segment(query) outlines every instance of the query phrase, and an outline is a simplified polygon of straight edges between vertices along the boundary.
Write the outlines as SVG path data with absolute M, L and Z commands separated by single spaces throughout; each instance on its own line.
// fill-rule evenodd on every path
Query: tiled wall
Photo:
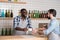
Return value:
M 12 28 L 13 26 L 13 20 L 0 20 L 0 28 Z
M 31 20 L 31 24 L 33 28 L 38 28 L 39 27 L 39 23 L 50 23 L 50 20 Z M 58 20 L 59 22 L 60 24 L 60 20 Z
M 22 0 L 20 1 L 27 2 L 27 4 L 19 4 L 7 3 L 0 3 L 0 8 L 11 9 L 15 10 L 14 11 L 14 17 L 18 15 L 18 10 L 20 10 L 22 8 L 26 8 L 28 10 L 35 10 L 33 9 L 41 10 L 47 10 L 51 8 L 52 8 L 56 9 L 58 14 L 57 13 L 57 17 L 60 17 L 59 13 L 60 15 L 60 0 Z
M 28 3 L 26 4 L 14 4 L 10 3 L 12 4 L 8 3 L 0 3 L 0 8 L 3 9 L 1 8 L 8 9 L 13 9 L 14 10 L 13 13 L 14 13 L 14 17 L 17 16 L 19 11 L 17 10 L 20 10 L 22 8 L 26 8 L 28 10 L 35 10 L 33 9 L 42 10 L 49 10 L 47 9 L 53 8 L 57 10 L 57 17 L 60 18 L 60 0 L 20 0 Z M 47 22 L 48 23 L 50 21 L 46 20 L 32 20 L 32 27 L 37 28 L 38 26 L 39 21 L 40 23 L 44 23 Z
M 49 20 L 39 20 L 41 19 L 37 20 L 39 19 L 35 20 L 37 19 L 32 19 L 31 22 L 31 26 L 34 28 L 38 28 L 39 27 L 39 23 L 49 23 L 51 21 Z M 0 20 L 0 28 L 4 28 L 8 27 L 9 29 L 10 26 L 13 27 L 13 20 Z M 59 21 L 60 23 L 60 20 L 58 20 Z

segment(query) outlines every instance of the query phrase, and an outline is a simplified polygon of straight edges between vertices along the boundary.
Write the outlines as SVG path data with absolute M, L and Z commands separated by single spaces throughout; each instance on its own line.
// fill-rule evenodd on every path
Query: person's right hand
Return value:
M 47 29 L 43 27 L 44 28 L 41 28 L 37 29 L 42 31 Z
M 27 31 L 28 29 L 27 28 L 23 28 L 23 31 Z
M 36 34 L 38 30 L 39 29 L 33 29 L 32 34 Z

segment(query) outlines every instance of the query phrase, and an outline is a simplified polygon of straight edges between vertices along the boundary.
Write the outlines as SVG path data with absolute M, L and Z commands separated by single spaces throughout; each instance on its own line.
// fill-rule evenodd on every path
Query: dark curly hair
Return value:
M 56 13 L 57 14 L 55 9 L 49 9 L 48 11 L 51 15 L 52 13 L 54 17 L 56 17 Z

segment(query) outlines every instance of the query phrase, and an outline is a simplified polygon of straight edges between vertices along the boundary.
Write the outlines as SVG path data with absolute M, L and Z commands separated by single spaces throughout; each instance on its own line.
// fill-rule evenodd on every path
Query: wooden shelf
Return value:
M 32 20 L 36 20 L 34 19 L 39 20 L 49 20 L 46 18 L 31 18 Z
M 49 20 L 46 18 L 31 18 L 29 19 L 36 20 Z M 60 20 L 60 18 L 58 18 L 56 19 Z
M 60 20 L 60 18 L 56 18 L 59 20 Z
M 9 17 L 3 18 L 5 17 L 0 17 L 0 20 L 13 20 L 13 18 Z
M 3 18 L 5 17 L 0 17 L 0 20 L 13 20 L 13 18 L 9 17 Z M 29 18 L 32 20 L 49 20 L 46 18 Z M 56 18 L 59 20 L 60 20 L 60 18 Z
M 4 1 L 0 1 L 0 2 L 5 3 L 10 3 L 21 4 L 26 4 L 26 2 L 12 2 Z

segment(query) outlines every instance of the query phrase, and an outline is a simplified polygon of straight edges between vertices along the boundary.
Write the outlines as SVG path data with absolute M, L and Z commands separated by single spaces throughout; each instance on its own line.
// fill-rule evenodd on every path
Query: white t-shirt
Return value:
M 26 28 L 28 23 L 27 24 L 27 20 L 24 20 L 20 19 L 19 26 L 18 27 L 22 28 Z
M 26 28 L 28 23 L 26 19 L 24 20 L 20 19 L 20 21 L 18 27 L 22 28 Z M 23 35 L 27 33 L 23 31 L 19 31 L 17 29 L 15 35 Z

